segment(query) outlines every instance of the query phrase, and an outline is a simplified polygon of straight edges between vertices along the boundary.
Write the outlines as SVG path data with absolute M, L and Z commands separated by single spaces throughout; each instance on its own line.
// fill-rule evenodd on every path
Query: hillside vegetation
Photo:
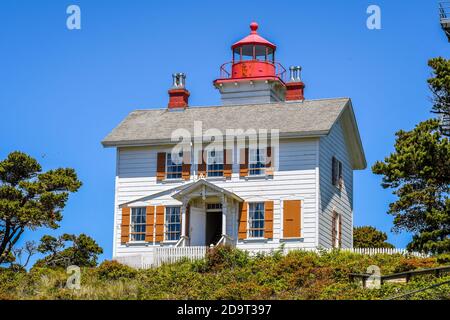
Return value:
M 261 255 L 251 258 L 245 253 L 239 250 L 223 247 L 210 251 L 204 260 L 192 262 L 185 261 L 148 270 L 135 270 L 113 261 L 105 261 L 100 266 L 82 269 L 80 290 L 72 290 L 65 288 L 68 276 L 63 268 L 45 268 L 35 267 L 28 272 L 17 272 L 7 269 L 0 269 L 0 299 L 383 299 L 441 282 L 450 280 L 450 276 L 438 278 L 431 276 L 416 277 L 407 284 L 384 284 L 381 289 L 362 289 L 358 283 L 349 283 L 348 274 L 352 272 L 365 273 L 368 266 L 375 265 L 380 266 L 382 274 L 386 274 L 422 268 L 428 268 L 440 265 L 436 258 L 419 258 L 396 255 L 381 255 L 371 256 L 340 252 L 322 253 L 295 251 L 284 256 L 276 252 L 270 255 Z M 407 299 L 450 299 L 450 284 L 434 289 L 412 295 Z

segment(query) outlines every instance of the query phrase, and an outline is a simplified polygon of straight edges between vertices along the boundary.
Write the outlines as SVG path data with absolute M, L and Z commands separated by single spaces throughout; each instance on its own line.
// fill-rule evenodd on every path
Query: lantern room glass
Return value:
M 259 61 L 265 61 L 274 64 L 274 49 L 266 46 L 260 45 L 244 45 L 239 47 L 238 47 L 233 50 L 233 63 L 244 61 L 250 61 L 254 60 Z

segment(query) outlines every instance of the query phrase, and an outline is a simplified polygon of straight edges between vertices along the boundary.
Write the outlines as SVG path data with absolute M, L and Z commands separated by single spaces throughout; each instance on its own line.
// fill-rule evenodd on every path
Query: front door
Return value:
M 206 215 L 206 233 L 205 231 L 206 236 L 205 239 L 208 246 L 211 244 L 215 245 L 221 239 L 222 233 L 222 213 L 220 212 L 208 212 Z

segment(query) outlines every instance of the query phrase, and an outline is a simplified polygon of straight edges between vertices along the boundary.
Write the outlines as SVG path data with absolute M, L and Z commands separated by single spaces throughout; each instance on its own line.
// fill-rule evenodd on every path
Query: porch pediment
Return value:
M 220 198 L 223 196 L 230 198 L 238 202 L 243 202 L 244 200 L 234 193 L 218 186 L 214 184 L 203 179 L 198 180 L 198 181 L 159 192 L 143 197 L 142 197 L 123 203 L 119 206 L 120 208 L 131 205 L 136 206 L 140 204 L 145 205 L 147 202 L 160 197 L 167 196 L 172 198 L 181 202 L 185 199 L 192 200 L 190 199 L 201 198 L 204 200 L 207 198 L 212 198 L 216 197 Z
M 229 191 L 210 182 L 204 179 L 200 179 L 172 195 L 174 199 L 181 201 L 184 199 L 188 199 L 189 200 L 197 198 L 201 198 L 205 200 L 212 197 L 217 197 L 221 198 L 223 196 L 230 198 L 238 202 L 243 202 L 243 199 L 233 192 Z

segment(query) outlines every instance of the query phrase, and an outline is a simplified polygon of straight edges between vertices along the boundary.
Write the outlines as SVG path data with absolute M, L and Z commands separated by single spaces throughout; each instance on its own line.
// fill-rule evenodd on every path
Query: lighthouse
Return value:
M 231 46 L 232 54 L 232 61 L 223 64 L 220 69 L 220 78 L 215 80 L 213 84 L 220 92 L 223 105 L 261 104 L 266 103 L 290 101 L 300 101 L 304 100 L 303 92 L 305 85 L 301 80 L 300 73 L 301 68 L 297 66 L 290 68 L 290 76 L 286 80 L 286 69 L 276 59 L 276 45 L 272 43 L 258 34 L 258 25 L 255 21 L 250 24 L 250 34 L 241 40 L 235 43 Z

